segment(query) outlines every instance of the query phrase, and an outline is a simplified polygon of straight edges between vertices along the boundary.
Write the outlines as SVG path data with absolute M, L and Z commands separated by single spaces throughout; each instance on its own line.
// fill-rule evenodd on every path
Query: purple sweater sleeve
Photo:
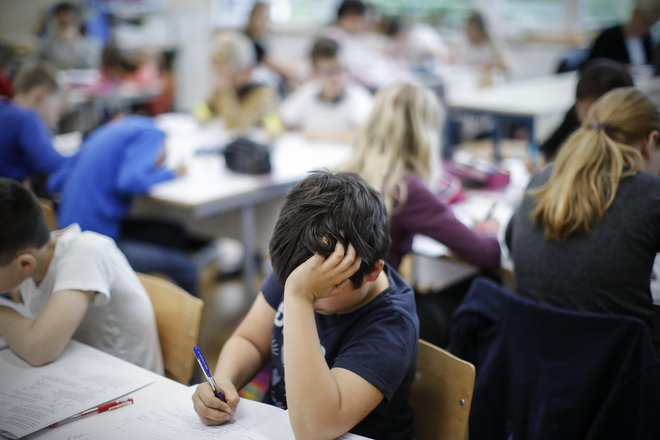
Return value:
M 411 234 L 421 234 L 432 238 L 444 244 L 465 261 L 482 269 L 494 269 L 500 267 L 500 247 L 497 239 L 477 233 L 466 226 L 455 217 L 450 208 L 428 189 L 424 183 L 417 176 L 406 176 L 406 181 L 408 193 L 405 205 L 401 211 L 396 214 L 400 226 Z

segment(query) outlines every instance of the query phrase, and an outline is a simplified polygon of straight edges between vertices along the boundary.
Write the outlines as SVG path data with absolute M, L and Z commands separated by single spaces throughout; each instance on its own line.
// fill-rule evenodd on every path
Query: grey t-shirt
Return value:
M 621 180 L 614 202 L 603 217 L 588 234 L 578 233 L 563 241 L 545 240 L 542 227 L 533 225 L 529 217 L 534 201 L 527 194 L 511 221 L 511 248 L 516 276 L 516 290 L 522 295 L 535 298 L 547 303 L 570 309 L 619 314 L 641 318 L 651 327 L 653 316 L 650 282 L 654 259 L 660 248 L 660 177 L 645 172 Z M 531 179 L 530 188 L 542 185 L 550 177 L 551 167 Z

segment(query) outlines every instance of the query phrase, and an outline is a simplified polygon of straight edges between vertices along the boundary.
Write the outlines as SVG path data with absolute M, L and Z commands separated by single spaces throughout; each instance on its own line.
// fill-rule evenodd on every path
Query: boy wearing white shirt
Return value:
M 280 117 L 286 128 L 300 130 L 307 138 L 350 143 L 357 128 L 366 121 L 372 107 L 372 96 L 365 88 L 353 83 L 347 83 L 345 70 L 339 56 L 339 47 L 337 42 L 329 38 L 320 38 L 314 43 L 311 53 L 311 58 L 314 74 L 313 80 L 291 94 L 280 108 Z
M 0 335 L 14 352 L 33 366 L 44 365 L 57 359 L 68 342 L 72 338 L 162 375 L 163 367 L 154 314 L 149 297 L 123 255 L 110 238 L 91 232 L 82 232 L 76 224 L 52 234 L 48 231 L 40 205 L 34 196 L 19 183 L 8 179 L 0 179 L 0 292 L 19 291 L 23 304 L 17 308 L 6 302 L 0 302 Z

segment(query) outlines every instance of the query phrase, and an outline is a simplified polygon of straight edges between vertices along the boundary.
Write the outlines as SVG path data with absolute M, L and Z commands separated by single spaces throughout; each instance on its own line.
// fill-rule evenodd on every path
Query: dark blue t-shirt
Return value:
M 413 412 L 408 403 L 410 388 L 415 376 L 419 330 L 413 293 L 410 286 L 387 264 L 385 270 L 389 280 L 389 287 L 370 302 L 357 310 L 346 314 L 328 315 L 315 314 L 317 330 L 327 364 L 331 368 L 342 368 L 352 371 L 376 387 L 385 396 L 382 402 L 363 420 L 352 429 L 352 433 L 378 439 L 410 439 L 413 435 Z M 271 351 L 273 370 L 269 388 L 264 401 L 282 408 L 287 408 L 284 380 L 283 348 L 283 300 L 284 290 L 273 273 L 265 280 L 262 291 L 267 302 L 277 311 L 274 321 Z
M 5 100 L 0 100 L 0 177 L 6 177 L 21 181 L 36 172 L 50 174 L 63 164 L 65 159 L 52 147 L 51 134 L 46 125 L 34 111 L 20 107 Z

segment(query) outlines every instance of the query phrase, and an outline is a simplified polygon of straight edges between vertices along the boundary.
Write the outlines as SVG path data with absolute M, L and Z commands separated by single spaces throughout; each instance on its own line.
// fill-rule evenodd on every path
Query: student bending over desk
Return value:
M 627 315 L 643 320 L 652 330 L 654 317 L 650 285 L 654 260 L 660 248 L 660 116 L 656 107 L 642 92 L 630 87 L 616 89 L 607 93 L 592 106 L 581 128 L 574 133 L 560 150 L 554 166 L 548 167 L 532 179 L 523 202 L 514 215 L 507 231 L 515 269 L 517 293 L 554 305 L 570 309 Z
M 34 177 L 38 173 L 50 174 L 59 168 L 65 160 L 53 147 L 50 129 L 55 127 L 59 119 L 60 108 L 59 101 L 60 97 L 58 84 L 55 77 L 55 73 L 47 64 L 39 64 L 21 69 L 13 84 L 15 96 L 12 102 L 0 98 L 0 177 L 8 177 L 20 181 Z
M 140 366 L 162 374 L 163 366 L 154 315 L 149 297 L 125 258 L 110 239 L 92 232 L 81 232 L 77 225 L 50 234 L 39 202 L 30 192 L 17 182 L 7 179 L 0 179 L 0 292 L 8 292 L 18 288 L 23 303 L 16 305 L 6 300 L 0 301 L 0 335 L 15 353 L 34 366 L 44 365 L 57 359 L 69 340 L 73 338 Z
M 266 280 L 250 311 L 220 352 L 214 376 L 228 403 L 215 398 L 207 382 L 198 386 L 193 396 L 194 407 L 204 424 L 215 425 L 229 421 L 239 401 L 237 390 L 243 387 L 271 357 L 274 365 L 266 402 L 289 410 L 289 417 L 297 439 L 334 439 L 348 431 L 373 438 L 384 439 L 412 438 L 413 413 L 408 403 L 410 387 L 415 374 L 417 352 L 418 328 L 412 291 L 395 271 L 383 261 L 389 245 L 386 209 L 380 196 L 355 174 L 317 171 L 295 185 L 287 196 L 269 245 L 274 272 Z

